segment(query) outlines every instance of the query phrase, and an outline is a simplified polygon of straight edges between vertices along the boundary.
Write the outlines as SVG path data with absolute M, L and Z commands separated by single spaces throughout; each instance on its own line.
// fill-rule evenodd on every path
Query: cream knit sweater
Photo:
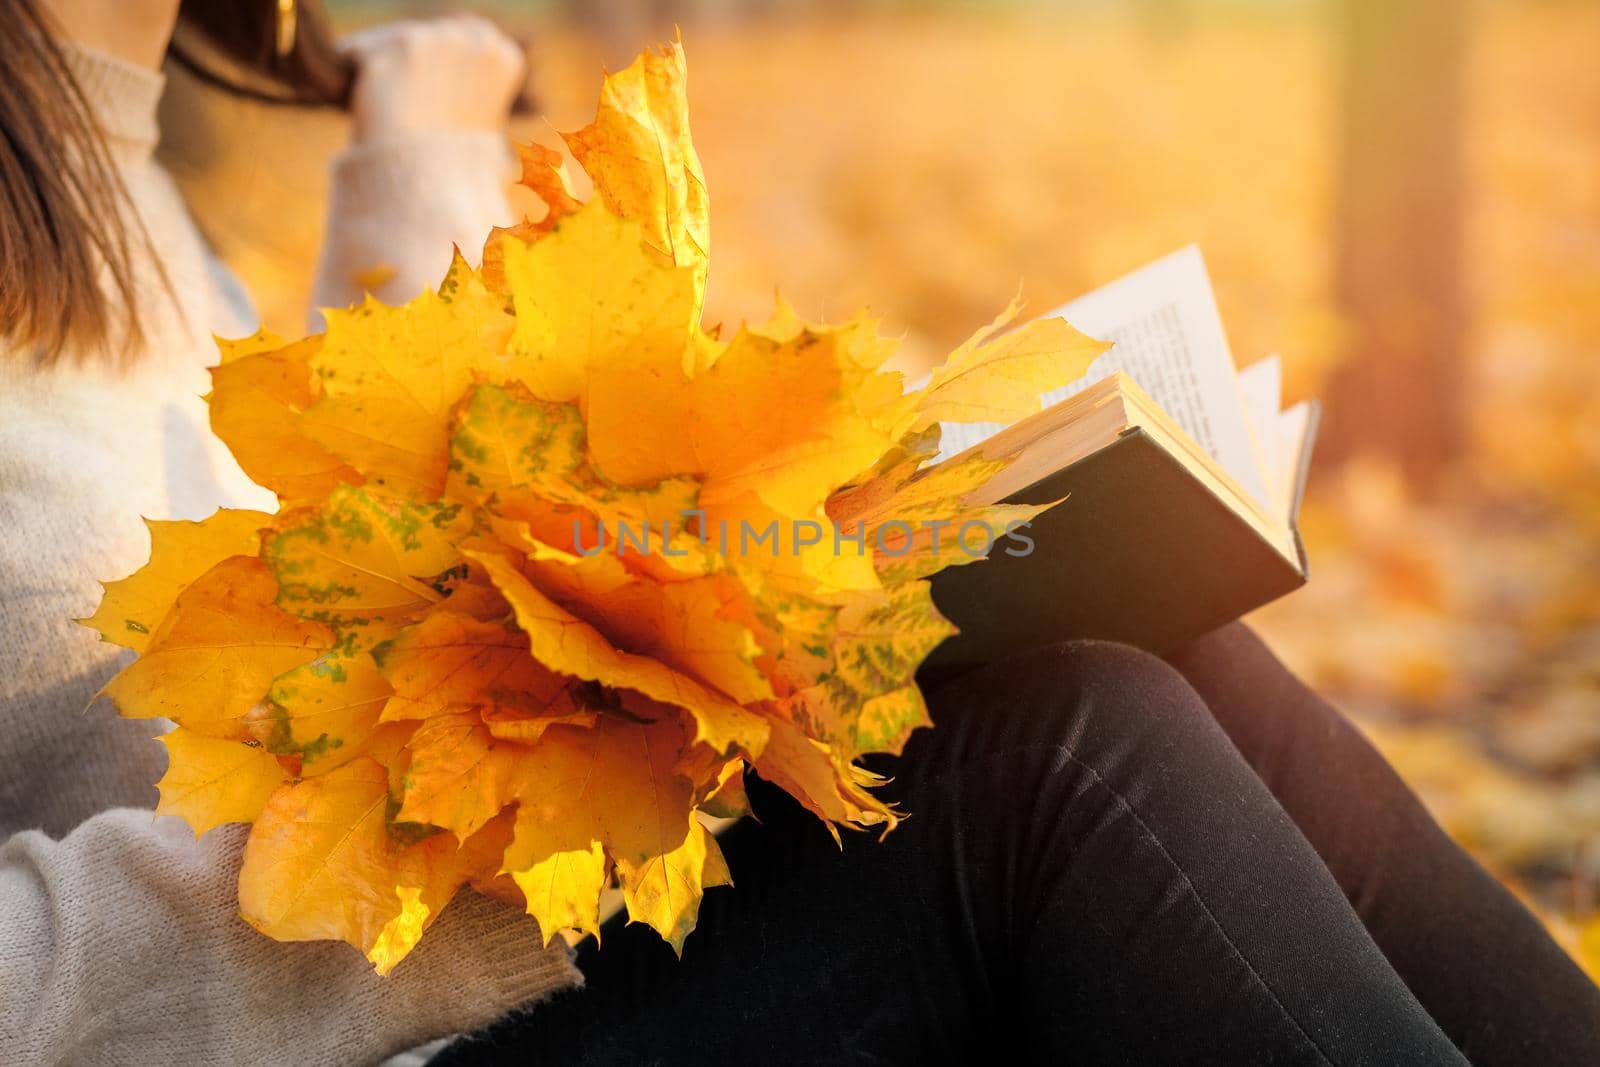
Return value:
M 120 719 L 93 696 L 126 656 L 69 620 L 93 613 L 101 579 L 128 574 L 145 560 L 149 543 L 140 517 L 200 518 L 222 505 L 272 508 L 209 432 L 203 401 L 216 351 L 210 335 L 239 336 L 255 327 L 238 285 L 208 250 L 168 176 L 152 160 L 160 75 L 79 49 L 70 57 L 178 297 L 176 307 L 159 292 L 151 264 L 142 268 L 148 349 L 122 372 L 91 360 L 38 370 L 26 354 L 0 352 L 0 1064 L 366 1064 L 443 1034 L 472 1028 L 578 978 L 564 949 L 542 950 L 535 926 L 508 907 L 466 892 L 445 911 L 420 947 L 386 979 L 376 977 L 357 951 L 341 944 L 279 944 L 258 934 L 237 917 L 236 880 L 245 827 L 223 827 L 197 842 L 184 824 L 151 815 L 164 756 L 150 723 Z M 411 295 L 443 273 L 453 240 L 469 248 L 508 213 L 501 185 L 508 159 L 503 138 L 479 133 L 440 133 L 348 150 L 337 162 L 317 301 L 325 306 L 354 300 L 354 272 L 381 262 L 400 269 L 388 292 Z

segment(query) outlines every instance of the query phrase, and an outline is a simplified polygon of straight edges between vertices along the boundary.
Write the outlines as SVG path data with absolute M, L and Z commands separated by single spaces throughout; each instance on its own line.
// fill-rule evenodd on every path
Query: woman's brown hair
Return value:
M 149 243 L 146 234 L 129 232 L 118 220 L 131 219 L 127 195 L 100 132 L 38 0 L 2 0 L 0 8 L 0 154 L 0 344 L 51 364 L 66 351 L 101 352 L 114 335 L 135 350 L 143 340 L 134 279 L 135 246 Z M 296 0 L 293 46 L 280 53 L 278 0 L 183 0 L 170 57 L 210 84 L 257 99 L 284 104 L 346 106 L 353 77 L 353 65 L 337 51 L 317 4 Z

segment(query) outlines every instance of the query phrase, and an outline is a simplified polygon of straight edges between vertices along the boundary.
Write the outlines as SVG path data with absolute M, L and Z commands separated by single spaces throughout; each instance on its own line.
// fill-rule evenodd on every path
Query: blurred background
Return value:
M 931 363 L 1002 308 L 1020 284 L 1039 313 L 1192 241 L 1205 250 L 1239 364 L 1281 352 L 1290 400 L 1322 396 L 1326 418 L 1302 520 L 1314 581 L 1252 619 L 1283 657 L 1365 727 L 1453 833 L 1526 898 L 1572 951 L 1600 977 L 1600 62 L 1600 5 L 1588 0 L 1077 0 L 972 3 L 875 0 L 663 0 L 474 4 L 332 0 L 339 28 L 467 8 L 493 17 L 528 47 L 534 113 L 518 119 L 516 135 L 550 144 L 591 119 L 601 76 L 680 25 L 689 55 L 693 128 L 714 203 L 709 322 L 764 318 L 779 288 L 810 318 L 837 318 L 868 304 L 903 341 L 908 365 Z M 166 155 L 212 239 L 260 297 L 267 324 L 299 333 L 322 219 L 325 163 L 345 137 L 339 116 L 304 117 L 219 97 L 174 71 L 163 127 L 182 130 L 183 153 Z

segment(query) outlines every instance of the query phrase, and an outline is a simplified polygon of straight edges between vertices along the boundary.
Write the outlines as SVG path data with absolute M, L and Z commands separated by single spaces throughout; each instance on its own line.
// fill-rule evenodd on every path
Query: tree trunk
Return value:
M 1397 458 L 1418 488 L 1429 487 L 1445 467 L 1460 457 L 1465 443 L 1465 306 L 1462 259 L 1464 80 L 1470 0 L 1338 0 L 1343 68 L 1337 247 L 1337 297 L 1350 331 L 1347 360 L 1335 371 L 1325 396 L 1327 420 L 1317 453 L 1323 463 L 1339 463 L 1365 452 Z
M 1135 16 L 1139 24 L 1148 36 L 1159 41 L 1173 41 L 1185 38 L 1194 27 L 1195 15 L 1192 0 L 1137 0 L 1134 6 Z

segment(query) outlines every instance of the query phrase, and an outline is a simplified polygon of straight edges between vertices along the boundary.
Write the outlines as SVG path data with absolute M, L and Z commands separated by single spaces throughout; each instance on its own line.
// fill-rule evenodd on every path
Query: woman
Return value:
M 479 1024 L 576 978 L 565 951 L 544 951 L 514 911 L 479 898 L 452 905 L 414 961 L 385 981 L 346 946 L 274 944 L 239 921 L 235 902 L 242 827 L 219 828 L 198 842 L 175 820 L 150 817 L 161 760 L 148 730 L 89 703 L 122 660 L 72 619 L 93 613 L 100 578 L 130 573 L 149 552 L 141 517 L 199 519 L 221 505 L 270 506 L 209 433 L 204 403 L 217 335 L 245 336 L 257 323 L 237 284 L 208 251 L 169 178 L 151 159 L 161 63 L 181 10 L 177 0 L 9 0 L 0 6 L 0 530 L 0 988 L 0 1064 L 362 1063 Z M 350 106 L 353 140 L 337 161 L 316 302 L 336 306 L 360 297 L 353 275 L 381 263 L 398 269 L 384 293 L 405 300 L 442 275 L 454 240 L 468 248 L 510 215 L 501 184 L 511 162 L 502 127 L 521 78 L 521 53 L 487 24 L 470 19 L 386 27 L 355 40 L 348 56 L 336 52 L 309 6 L 290 7 L 295 26 L 280 24 L 276 0 L 203 0 L 182 5 L 184 57 L 210 71 L 225 69 L 273 96 Z
M 841 849 L 784 794 L 751 781 L 760 825 L 745 821 L 722 845 L 739 888 L 708 893 L 681 963 L 653 936 L 618 927 L 580 957 L 588 983 L 446 1050 L 440 1062 L 907 1062 L 992 1059 L 1003 1053 L 1106 1062 L 1507 1063 L 1595 1061 L 1600 1055 L 1600 996 L 1520 906 L 1444 837 L 1385 764 L 1336 713 L 1293 680 L 1246 630 L 1214 633 L 1165 663 L 1121 646 L 1069 644 L 929 686 L 938 729 L 915 736 L 904 757 L 875 768 L 897 776 L 887 791 L 915 816 L 883 842 L 855 835 Z M 75 714 L 115 665 L 57 623 L 93 607 L 92 575 L 130 570 L 144 549 L 127 516 L 203 512 L 247 489 L 183 405 L 210 350 L 152 344 L 161 288 L 116 271 L 121 244 L 81 228 L 99 184 L 68 193 L 68 215 L 3 239 L 9 341 L 0 441 L 0 516 L 23 546 L 4 549 L 0 755 L 20 772 L 0 793 L 8 828 L 35 826 L 0 849 L 0 1060 L 356 1062 L 452 1027 L 466 1028 L 571 981 L 564 955 L 537 953 L 526 925 L 466 894 L 385 986 L 343 945 L 274 945 L 237 923 L 230 906 L 239 839 L 221 830 L 199 843 L 116 805 L 145 805 L 157 771 L 109 716 Z M 432 88 L 385 120 L 384 69 L 408 84 L 406 50 L 367 40 L 352 98 L 357 142 L 337 166 L 322 301 L 350 299 L 349 273 L 417 244 L 413 290 L 443 266 L 429 259 L 449 242 L 384 220 L 388 210 L 419 226 L 439 214 L 485 230 L 465 205 L 396 198 L 369 182 L 436 169 L 443 151 L 419 153 L 415 114 L 451 91 L 450 63 L 431 62 Z M 190 226 L 166 225 L 171 189 L 132 158 L 114 100 L 94 112 L 143 215 L 178 303 L 173 329 L 199 335 L 205 314 L 225 305 Z M 137 311 L 147 343 L 120 378 L 88 349 L 118 334 L 85 321 L 58 279 L 42 285 L 27 267 L 50 257 L 49 270 L 109 263 L 107 312 Z M 94 146 L 61 117 L 15 143 L 45 147 L 27 159 L 91 161 Z M 87 172 L 35 163 L 29 188 L 8 159 L 7 196 L 48 201 L 49 181 Z M 453 150 L 491 174 L 497 141 L 466 136 Z M 428 120 L 453 127 L 497 124 L 504 104 Z M 78 80 L 93 89 L 106 61 L 80 49 L 69 54 Z M 13 131 L 17 60 L 6 60 L 0 116 Z M 94 7 L 61 1 L 61 33 Z M 314 90 L 317 64 L 298 61 L 299 88 Z

